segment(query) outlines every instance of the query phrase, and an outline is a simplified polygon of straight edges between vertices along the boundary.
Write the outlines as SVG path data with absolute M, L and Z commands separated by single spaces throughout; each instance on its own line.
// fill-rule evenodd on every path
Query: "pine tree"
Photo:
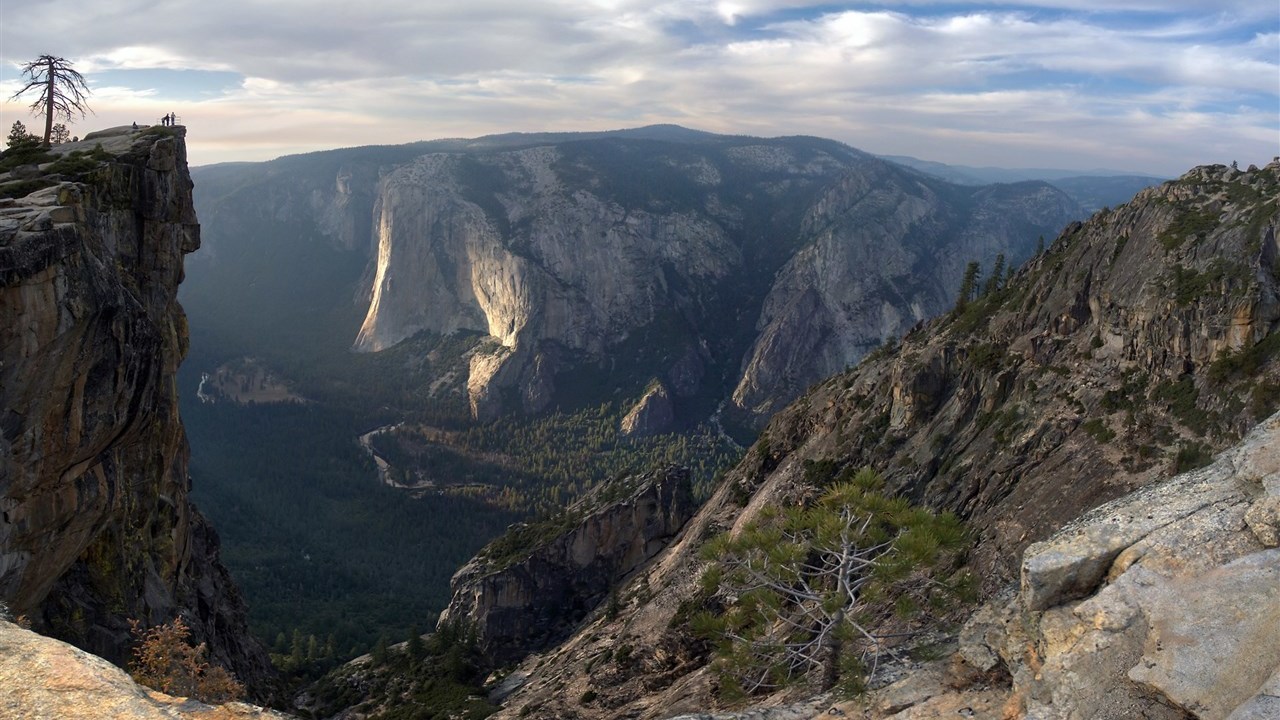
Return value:
M 386 633 L 382 633 L 379 637 L 371 653 L 371 657 L 373 664 L 378 666 L 386 664 L 388 657 L 388 639 Z
M 976 261 L 970 261 L 966 267 L 962 280 L 955 307 L 955 312 L 962 312 L 973 298 L 978 288 L 978 282 L 980 275 L 980 264 Z
M 938 515 L 883 494 L 883 480 L 877 472 L 864 468 L 847 481 L 838 483 L 810 508 L 768 508 L 735 535 L 725 533 L 704 546 L 703 554 L 712 564 L 702 580 L 704 592 L 728 599 L 732 603 L 721 613 L 702 612 L 690 620 L 695 632 L 715 642 L 717 658 L 712 668 L 720 677 L 722 693 L 730 696 L 781 687 L 813 674 L 820 675 L 822 690 L 838 685 L 856 690 L 865 672 L 872 672 L 885 647 L 875 628 L 893 614 L 906 615 L 968 594 L 968 576 L 955 571 L 968 540 L 960 521 L 950 513 Z
M 6 147 L 11 150 L 30 147 L 33 147 L 39 144 L 39 138 L 29 134 L 24 124 L 20 121 L 15 120 L 6 139 Z
M 52 127 L 50 139 L 50 144 L 61 144 L 69 142 L 71 138 L 70 134 L 65 124 L 59 123 L 55 123 Z
M 300 628 L 295 628 L 293 632 L 291 648 L 290 661 L 291 667 L 295 670 L 302 667 L 305 660 L 305 654 L 304 639 Z
M 1003 253 L 999 253 L 996 258 L 990 275 L 983 287 L 982 295 L 987 296 L 993 294 L 1001 289 L 1001 283 L 1004 278 L 1005 268 L 1005 257 Z
M 418 626 L 416 624 L 411 626 L 410 633 L 407 643 L 407 653 L 412 664 L 416 665 L 425 657 L 426 651 Z

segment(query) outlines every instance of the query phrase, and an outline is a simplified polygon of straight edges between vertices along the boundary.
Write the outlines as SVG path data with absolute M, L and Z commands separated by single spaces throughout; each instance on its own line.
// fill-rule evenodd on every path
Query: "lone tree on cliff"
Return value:
M 10 98 L 16 99 L 32 90 L 40 94 L 30 106 L 34 115 L 44 114 L 46 119 L 43 140 L 45 146 L 50 145 L 55 116 L 64 117 L 69 123 L 73 118 L 73 114 L 78 113 L 82 119 L 90 111 L 85 100 L 90 92 L 82 75 L 73 68 L 71 62 L 63 58 L 45 54 L 23 65 L 22 72 L 30 81 Z
M 721 695 L 729 698 L 777 688 L 817 674 L 822 690 L 838 686 L 855 691 L 887 648 L 878 630 L 895 617 L 903 619 L 932 608 L 935 613 L 967 595 L 970 578 L 958 568 L 968 543 L 966 531 L 953 513 L 936 514 L 884 494 L 882 477 L 870 468 L 846 475 L 809 507 L 767 508 L 737 533 L 723 534 L 704 545 L 703 555 L 711 564 L 702 579 L 704 593 L 726 599 L 724 612 L 700 612 L 691 619 L 692 630 L 713 642 L 717 656 L 712 666 L 719 679 Z

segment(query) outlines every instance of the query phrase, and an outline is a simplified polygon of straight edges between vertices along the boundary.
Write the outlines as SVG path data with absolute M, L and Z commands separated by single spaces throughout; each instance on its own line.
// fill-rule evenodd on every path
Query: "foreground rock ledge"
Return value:
M 0 714 L 0 720 L 147 720 L 153 719 L 248 720 L 284 719 L 288 716 L 243 703 L 214 706 L 153 691 L 137 684 L 122 670 L 102 659 L 59 641 L 39 635 L 8 622 L 0 621 Z

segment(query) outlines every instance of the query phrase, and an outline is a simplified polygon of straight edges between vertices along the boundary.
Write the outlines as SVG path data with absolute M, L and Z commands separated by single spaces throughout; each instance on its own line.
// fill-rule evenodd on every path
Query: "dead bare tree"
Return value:
M 59 116 L 70 122 L 76 112 L 82 118 L 91 111 L 85 101 L 90 92 L 82 75 L 72 67 L 72 63 L 64 58 L 45 54 L 24 64 L 21 71 L 29 80 L 26 86 L 14 93 L 11 99 L 16 99 L 32 90 L 40 93 L 30 107 L 34 115 L 44 114 L 46 120 L 43 145 L 50 146 L 55 116 Z

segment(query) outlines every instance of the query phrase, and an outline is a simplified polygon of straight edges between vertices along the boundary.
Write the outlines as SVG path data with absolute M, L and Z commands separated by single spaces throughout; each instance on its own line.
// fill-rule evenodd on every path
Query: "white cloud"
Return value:
M 656 122 L 676 122 L 708 130 L 765 134 L 820 133 L 872 151 L 901 152 L 947 161 L 982 164 L 984 157 L 1025 165 L 1093 166 L 1131 163 L 1135 169 L 1173 173 L 1228 152 L 1267 159 L 1277 152 L 1280 41 L 1274 9 L 1260 14 L 1257 0 L 1222 0 L 1209 9 L 1192 0 L 1017 0 L 990 7 L 923 0 L 860 3 L 861 10 L 837 10 L 801 0 L 470 0 L 465 3 L 378 2 L 206 0 L 51 0 L 4 13 L 0 90 L 14 84 L 13 62 L 47 51 L 33 40 L 55 36 L 84 72 L 157 68 L 231 72 L 245 79 L 219 97 L 174 107 L 157 88 L 95 88 L 96 121 L 120 124 L 174 110 L 188 120 L 192 161 L 251 158 L 324 147 L 512 131 L 606 129 Z M 25 113 L 20 103 L 3 103 L 0 115 Z

